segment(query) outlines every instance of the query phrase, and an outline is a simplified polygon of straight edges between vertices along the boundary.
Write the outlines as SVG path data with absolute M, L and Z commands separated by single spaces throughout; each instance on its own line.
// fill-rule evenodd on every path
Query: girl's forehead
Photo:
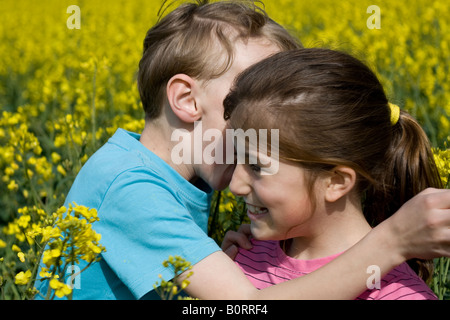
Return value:
M 234 145 L 238 164 L 257 165 L 262 169 L 262 175 L 272 175 L 277 173 L 280 165 L 279 156 L 278 143 L 274 141 L 269 147 L 268 144 L 256 139 L 246 139 L 246 134 L 242 130 L 238 131 L 234 140 Z

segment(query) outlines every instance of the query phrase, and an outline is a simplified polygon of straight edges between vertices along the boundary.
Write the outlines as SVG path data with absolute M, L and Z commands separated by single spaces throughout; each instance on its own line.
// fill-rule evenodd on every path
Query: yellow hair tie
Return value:
M 399 119 L 400 115 L 400 108 L 396 104 L 388 103 L 391 112 L 390 115 L 390 121 L 392 126 L 396 125 Z

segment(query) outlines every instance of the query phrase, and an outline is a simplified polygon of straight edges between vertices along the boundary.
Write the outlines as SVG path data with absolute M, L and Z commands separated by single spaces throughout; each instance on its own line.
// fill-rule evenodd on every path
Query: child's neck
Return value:
M 356 206 L 349 202 L 345 202 L 344 209 L 339 210 L 339 206 L 324 213 L 323 218 L 315 221 L 309 230 L 308 235 L 293 238 L 287 241 L 285 248 L 285 253 L 290 257 L 303 260 L 309 260 L 321 258 L 340 253 L 348 249 L 364 237 L 371 229 L 365 218 L 359 205 Z
M 169 165 L 183 177 L 187 180 L 195 183 L 196 176 L 192 166 L 185 164 L 176 165 L 172 160 L 172 152 L 174 145 L 170 138 L 174 129 L 172 128 L 166 123 L 164 118 L 160 117 L 160 119 L 146 122 L 143 132 L 141 133 L 140 142 L 147 148 Z

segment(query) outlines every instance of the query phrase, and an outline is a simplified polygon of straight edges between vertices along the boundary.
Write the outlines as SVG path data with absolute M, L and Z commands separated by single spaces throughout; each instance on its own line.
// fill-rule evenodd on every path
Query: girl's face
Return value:
M 244 197 L 247 207 L 247 212 L 251 222 L 251 230 L 254 237 L 263 240 L 281 240 L 295 237 L 311 235 L 313 226 L 318 223 L 318 217 L 314 215 L 305 177 L 305 170 L 296 165 L 285 162 L 279 162 L 276 174 L 262 174 L 267 167 L 261 163 L 268 163 L 268 156 L 258 153 L 258 164 L 237 164 L 231 181 L 230 189 L 235 195 Z M 320 196 L 320 189 L 315 186 L 313 192 L 316 196 Z M 277 161 L 271 157 L 269 161 Z

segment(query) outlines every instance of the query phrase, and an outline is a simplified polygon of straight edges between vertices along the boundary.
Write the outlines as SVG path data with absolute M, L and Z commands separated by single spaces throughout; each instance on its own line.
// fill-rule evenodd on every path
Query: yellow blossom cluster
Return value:
M 14 283 L 9 283 L 9 289 L 14 285 L 25 286 L 25 297 L 31 297 L 37 293 L 33 286 L 41 257 L 43 265 L 39 275 L 42 281 L 49 280 L 49 291 L 45 293 L 38 293 L 47 298 L 53 298 L 52 294 L 60 297 L 71 294 L 71 287 L 65 282 L 67 277 L 66 272 L 67 267 L 73 264 L 77 264 L 81 259 L 88 262 L 88 266 L 97 260 L 99 254 L 106 249 L 99 243 L 101 236 L 92 229 L 92 223 L 98 220 L 96 210 L 74 204 L 67 208 L 63 206 L 49 216 L 44 210 L 40 209 L 35 206 L 31 208 L 25 207 L 18 210 L 19 216 L 2 229 L 2 233 L 8 236 L 7 240 L 12 244 L 10 252 L 17 252 L 16 256 L 20 263 L 20 267 L 28 270 L 18 272 L 14 277 Z M 13 267 L 17 262 L 6 255 L 7 261 L 0 261 L 3 279 L 13 278 L 14 271 Z M 9 244 L 1 239 L 0 248 L 6 248 Z M 18 294 L 18 288 L 14 288 L 13 294 Z M 26 248 L 26 252 L 22 252 L 22 248 Z
M 438 149 L 434 149 L 434 157 L 436 164 L 437 167 L 442 180 L 444 187 L 449 188 L 450 188 L 450 149 L 442 150 Z
M 249 221 L 246 212 L 246 208 L 244 200 L 240 197 L 235 197 L 228 188 L 226 190 L 217 192 L 213 195 L 211 213 L 209 219 L 209 236 L 213 238 L 220 246 L 221 244 L 226 232 L 230 230 L 235 230 L 243 223 L 249 223 Z
M 164 267 L 172 269 L 174 276 L 172 280 L 167 281 L 163 279 L 162 275 L 159 275 L 160 280 L 154 286 L 155 290 L 162 300 L 171 300 L 175 298 L 181 299 L 181 296 L 179 296 L 182 292 L 190 283 L 189 278 L 193 275 L 192 271 L 184 275 L 182 281 L 180 278 L 181 274 L 187 271 L 192 269 L 192 265 L 190 263 L 180 256 L 169 256 L 169 258 L 162 263 Z
M 98 243 L 102 237 L 92 229 L 92 223 L 98 220 L 96 210 L 77 205 L 73 206 L 70 203 L 69 208 L 61 207 L 52 215 L 54 222 L 51 226 L 47 226 L 39 230 L 37 234 L 41 236 L 41 242 L 46 243 L 47 248 L 42 255 L 42 261 L 45 266 L 41 268 L 40 274 L 41 280 L 50 279 L 49 286 L 49 292 L 45 293 L 48 299 L 53 288 L 56 297 L 62 297 L 71 294 L 71 287 L 65 281 L 67 276 L 66 271 L 67 267 L 73 264 L 77 264 L 80 259 L 87 261 L 89 265 L 97 260 L 98 255 L 106 249 Z M 36 237 L 36 233 L 31 236 Z

